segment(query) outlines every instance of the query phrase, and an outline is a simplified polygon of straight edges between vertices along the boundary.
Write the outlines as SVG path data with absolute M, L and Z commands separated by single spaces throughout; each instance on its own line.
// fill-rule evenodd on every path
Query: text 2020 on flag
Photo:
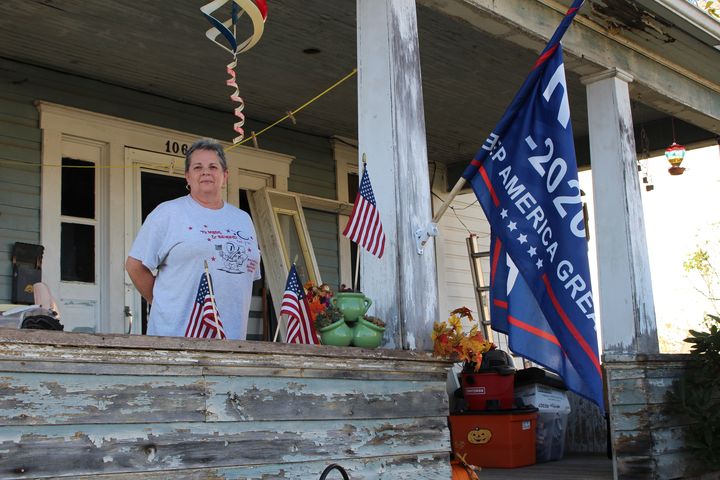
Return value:
M 367 168 L 365 165 L 358 191 L 349 221 L 343 233 L 348 238 L 364 248 L 369 252 L 379 258 L 383 256 L 386 238 L 382 226 Z
M 591 400 L 604 410 L 601 367 L 599 361 L 594 308 L 590 282 L 584 221 L 560 39 L 583 2 L 575 1 L 571 7 L 503 117 L 462 175 L 470 183 L 491 225 L 492 238 L 491 269 L 492 328 L 509 334 L 511 350 L 553 370 L 562 376 L 569 389 Z
M 288 317 L 286 343 L 319 344 L 319 342 L 311 317 L 308 303 L 297 273 L 296 266 L 293 264 L 290 269 L 282 302 L 280 314 L 286 314 Z

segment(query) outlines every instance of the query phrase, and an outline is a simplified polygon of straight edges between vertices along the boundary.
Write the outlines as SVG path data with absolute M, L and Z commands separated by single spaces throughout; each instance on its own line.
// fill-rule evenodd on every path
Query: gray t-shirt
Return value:
M 222 208 L 215 210 L 202 207 L 188 195 L 159 205 L 149 214 L 141 228 L 128 255 L 140 261 L 149 269 L 158 271 L 153 290 L 153 301 L 147 329 L 148 335 L 184 336 L 190 317 L 204 270 L 203 261 L 207 261 L 216 300 L 217 311 L 228 339 L 245 339 L 252 292 L 252 282 L 260 277 L 260 253 L 253 223 L 247 213 L 227 203 Z

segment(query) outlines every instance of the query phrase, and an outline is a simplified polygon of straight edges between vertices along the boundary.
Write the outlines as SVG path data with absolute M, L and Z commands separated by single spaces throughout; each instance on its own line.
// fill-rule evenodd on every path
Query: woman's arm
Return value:
M 125 268 L 129 275 L 134 285 L 139 292 L 146 300 L 148 304 L 152 304 L 153 298 L 153 289 L 155 281 L 155 278 L 150 270 L 139 260 L 132 257 L 128 257 L 125 264 Z

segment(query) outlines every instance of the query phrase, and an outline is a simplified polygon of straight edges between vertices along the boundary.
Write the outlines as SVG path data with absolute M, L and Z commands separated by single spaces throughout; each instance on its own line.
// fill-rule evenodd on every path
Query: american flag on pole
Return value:
M 198 290 L 186 331 L 185 336 L 195 338 L 216 338 L 225 339 L 226 336 L 216 308 L 208 279 L 210 273 L 203 273 L 200 280 Z
M 343 233 L 348 238 L 364 248 L 369 252 L 381 259 L 384 252 L 386 238 L 382 226 L 374 195 L 366 166 L 365 166 L 353 209 L 348 223 Z
M 282 302 L 280 314 L 286 314 L 288 317 L 288 325 L 286 339 L 286 343 L 315 344 L 320 344 L 311 318 L 309 306 L 299 279 L 295 265 L 293 264 L 289 273 Z

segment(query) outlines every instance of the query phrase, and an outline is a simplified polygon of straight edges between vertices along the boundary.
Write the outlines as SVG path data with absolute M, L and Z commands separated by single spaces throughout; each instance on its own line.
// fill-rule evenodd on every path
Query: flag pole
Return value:
M 213 312 L 213 318 L 217 334 L 220 336 L 220 328 L 218 322 L 218 317 L 213 288 L 211 280 L 209 273 L 208 265 L 206 260 L 204 260 L 204 272 L 206 279 L 208 283 L 208 287 L 210 295 L 211 305 Z
M 352 285 L 353 291 L 359 292 L 359 278 L 360 260 L 361 250 L 360 245 L 356 244 L 356 266 L 355 271 L 354 280 Z M 365 171 L 367 162 L 366 157 L 366 153 L 363 153 L 362 158 L 362 162 L 363 170 L 360 177 L 361 178 Z
M 278 321 L 278 325 L 277 325 L 273 340 L 273 342 L 277 342 L 277 340 L 279 335 L 280 325 Z
M 437 224 L 441 218 L 447 210 L 452 202 L 455 198 L 460 192 L 467 182 L 465 178 L 461 176 L 458 180 L 453 188 L 444 202 L 440 207 L 432 219 L 432 223 Z
M 278 324 L 277 324 L 275 333 L 273 338 L 273 342 L 277 342 L 279 335 L 280 327 L 280 323 L 283 317 L 281 316 L 278 320 Z M 298 257 L 299 254 L 296 254 L 293 261 L 292 265 L 295 266 L 297 261 Z
M 560 40 L 568 28 L 584 2 L 584 0 L 574 0 L 547 44 L 539 56 L 530 74 L 516 94 L 500 122 L 495 128 L 493 132 L 503 132 L 511 121 L 528 94 L 529 90 L 538 74 L 537 68 L 557 47 Z M 466 183 L 466 179 L 462 175 L 453 188 L 448 197 L 433 218 L 431 222 L 416 229 L 415 234 L 418 254 L 422 254 L 425 246 L 431 236 L 437 236 L 438 232 L 437 223 L 455 198 Z M 477 158 L 471 164 L 476 162 Z
M 353 284 L 352 289 L 353 287 L 353 291 L 359 291 L 359 287 L 358 282 L 359 278 L 360 258 L 361 250 L 358 245 L 356 251 L 356 266 Z
M 417 250 L 418 254 L 422 254 L 424 251 L 424 247 L 432 236 L 438 236 L 438 223 L 449 207 L 452 202 L 466 184 L 466 179 L 461 176 L 458 180 L 453 188 L 430 222 L 424 227 L 417 228 L 415 232 Z

